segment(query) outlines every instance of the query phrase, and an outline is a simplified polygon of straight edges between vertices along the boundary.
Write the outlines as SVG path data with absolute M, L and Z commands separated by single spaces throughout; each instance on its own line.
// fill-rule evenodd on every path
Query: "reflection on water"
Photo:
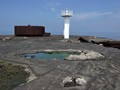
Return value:
M 24 54 L 20 56 L 27 58 L 41 59 L 53 60 L 54 59 L 61 59 L 59 60 L 66 58 L 64 57 L 68 57 L 70 54 L 71 53 L 63 52 L 62 53 L 58 52 L 54 53 L 56 52 L 52 53 L 54 52 L 50 53 L 52 52 L 38 52 L 40 53 L 28 54 Z

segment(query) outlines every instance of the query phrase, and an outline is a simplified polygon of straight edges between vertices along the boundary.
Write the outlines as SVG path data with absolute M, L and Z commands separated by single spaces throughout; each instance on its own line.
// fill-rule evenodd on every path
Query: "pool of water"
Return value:
M 49 52 L 51 53 L 47 52 L 37 52 L 39 53 L 27 54 L 22 54 L 21 56 L 25 58 L 29 58 L 38 59 L 42 59 L 53 60 L 58 59 L 62 60 L 70 55 L 70 53 L 65 52 L 59 53 L 61 52 L 56 53 L 55 51 L 55 53 L 51 52 L 53 53 Z

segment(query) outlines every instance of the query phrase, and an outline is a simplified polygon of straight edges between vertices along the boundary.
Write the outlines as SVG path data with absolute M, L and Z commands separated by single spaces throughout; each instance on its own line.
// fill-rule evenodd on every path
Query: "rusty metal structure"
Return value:
M 46 33 L 45 31 L 45 27 L 43 26 L 33 26 L 27 25 L 29 26 L 14 26 L 15 34 L 15 36 L 50 36 L 50 33 Z

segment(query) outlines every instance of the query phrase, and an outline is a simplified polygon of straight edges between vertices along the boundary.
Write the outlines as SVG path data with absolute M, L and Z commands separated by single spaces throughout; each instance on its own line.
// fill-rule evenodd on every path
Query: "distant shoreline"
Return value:
M 86 34 L 84 35 L 85 34 L 77 35 L 70 35 L 70 37 L 79 36 L 77 37 L 82 36 L 87 36 L 94 37 L 103 38 L 115 40 L 120 40 L 120 34 L 118 33 L 117 32 L 118 35 L 115 34 L 111 35 L 99 35 L 101 34 L 95 35 L 96 34 L 90 35 L 92 34 L 88 35 L 90 34 Z M 9 34 L 3 35 L 5 34 L 2 35 L 1 33 L 0 38 L 3 37 L 16 37 L 16 36 L 12 34 L 8 35 Z M 64 35 L 60 35 L 56 34 L 57 35 L 50 35 L 53 36 L 62 36 Z M 42 36 L 38 36 L 36 37 L 40 37 Z M 20 35 L 19 37 L 21 37 Z M 114 35 L 114 36 L 113 37 L 113 35 Z

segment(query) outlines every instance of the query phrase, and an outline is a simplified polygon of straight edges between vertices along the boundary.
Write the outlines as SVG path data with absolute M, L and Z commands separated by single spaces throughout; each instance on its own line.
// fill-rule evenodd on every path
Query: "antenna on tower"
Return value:
M 64 32 L 63 30 L 64 39 L 69 39 L 69 35 L 70 21 L 70 17 L 74 16 L 73 15 L 73 11 L 72 10 L 68 10 L 66 7 L 66 10 L 62 10 L 61 12 L 61 16 L 64 17 Z

